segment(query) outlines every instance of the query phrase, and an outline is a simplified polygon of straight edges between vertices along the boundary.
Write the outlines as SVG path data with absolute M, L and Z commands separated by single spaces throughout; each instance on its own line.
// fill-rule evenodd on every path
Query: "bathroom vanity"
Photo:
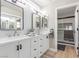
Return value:
M 48 50 L 49 46 L 48 35 L 47 34 L 43 34 L 41 35 L 37 35 L 29 37 L 30 36 L 21 36 L 13 37 L 1 38 L 0 43 L 0 58 L 36 58 L 40 57 Z
M 29 57 L 30 55 L 29 50 L 30 52 L 30 39 L 27 35 L 26 37 L 24 36 L 25 37 L 22 36 L 20 37 L 13 37 L 9 38 L 8 36 L 8 38 L 4 38 L 0 40 L 0 44 L 1 42 L 0 47 L 0 57 L 6 58 L 10 58 L 23 57 Z

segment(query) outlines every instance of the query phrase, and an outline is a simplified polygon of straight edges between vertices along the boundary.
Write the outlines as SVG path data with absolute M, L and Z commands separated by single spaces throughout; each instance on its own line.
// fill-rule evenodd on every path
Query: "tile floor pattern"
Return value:
M 43 58 L 77 58 L 79 56 L 76 55 L 75 48 L 67 46 L 66 45 L 65 51 L 63 51 L 59 50 L 58 52 L 48 51 L 41 57 Z

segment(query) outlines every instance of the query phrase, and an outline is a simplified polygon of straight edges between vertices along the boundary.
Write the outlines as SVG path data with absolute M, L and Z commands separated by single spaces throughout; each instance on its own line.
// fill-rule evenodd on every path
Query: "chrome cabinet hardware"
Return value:
M 22 44 L 20 44 L 20 49 L 22 49 Z
M 35 52 L 37 49 L 34 49 Z
M 36 42 L 38 41 L 33 41 Z
M 19 51 L 19 45 L 17 45 L 17 51 Z

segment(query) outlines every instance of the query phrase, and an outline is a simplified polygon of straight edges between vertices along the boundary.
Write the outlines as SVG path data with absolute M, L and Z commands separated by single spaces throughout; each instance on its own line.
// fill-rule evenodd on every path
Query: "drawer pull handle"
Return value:
M 41 38 L 40 40 L 42 40 Z
M 22 44 L 20 44 L 20 49 L 22 49 Z
M 33 41 L 36 42 L 38 41 Z
M 19 51 L 19 45 L 17 45 L 17 51 Z
M 34 49 L 35 52 L 37 49 Z

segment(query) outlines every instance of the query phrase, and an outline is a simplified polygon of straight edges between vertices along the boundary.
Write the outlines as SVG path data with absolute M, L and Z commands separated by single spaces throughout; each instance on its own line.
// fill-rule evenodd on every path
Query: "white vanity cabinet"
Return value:
M 47 38 L 47 35 L 44 40 L 44 44 L 45 42 L 44 47 L 44 53 L 48 48 L 48 42 L 49 42 Z
M 44 47 L 45 44 L 44 39 L 45 39 L 43 35 L 40 36 L 39 45 L 39 55 L 41 56 L 44 52 L 44 51 L 45 45 Z
M 11 40 L 8 42 L 7 43 L 4 41 L 6 43 L 2 44 L 1 45 L 2 41 L 0 44 L 0 58 L 38 58 L 42 56 L 47 50 L 48 49 L 48 45 L 49 41 L 48 40 L 47 35 L 37 35 L 39 36 L 34 36 L 30 38 L 25 38 L 27 37 L 24 38 L 20 37 L 22 38 L 18 38 L 12 39 L 12 42 Z M 16 41 L 16 39 L 17 39 L 17 40 Z
M 17 41 L 8 43 L 6 43 L 0 46 L 0 58 L 30 58 L 30 39 L 26 39 L 28 38 Z
M 19 53 L 19 57 L 22 58 L 30 58 L 30 37 L 29 39 L 25 39 L 20 41 L 19 44 L 20 48 Z
M 31 57 L 34 58 L 39 58 L 40 57 L 48 50 L 49 44 L 48 36 L 45 34 L 41 35 L 39 35 L 35 37 L 32 37 L 31 44 Z
M 18 55 L 19 51 L 18 53 L 17 48 L 18 42 L 10 42 L 12 43 L 8 43 L 0 46 L 0 58 L 16 58 L 20 55 Z
M 31 57 L 34 58 L 38 58 L 39 56 L 39 38 L 40 40 L 39 36 L 34 36 L 36 37 L 32 37 L 31 44 Z
M 40 36 L 39 45 L 40 45 L 39 48 L 39 54 L 40 56 L 44 54 L 48 49 L 49 48 L 49 44 L 48 35 L 43 34 L 43 35 Z

